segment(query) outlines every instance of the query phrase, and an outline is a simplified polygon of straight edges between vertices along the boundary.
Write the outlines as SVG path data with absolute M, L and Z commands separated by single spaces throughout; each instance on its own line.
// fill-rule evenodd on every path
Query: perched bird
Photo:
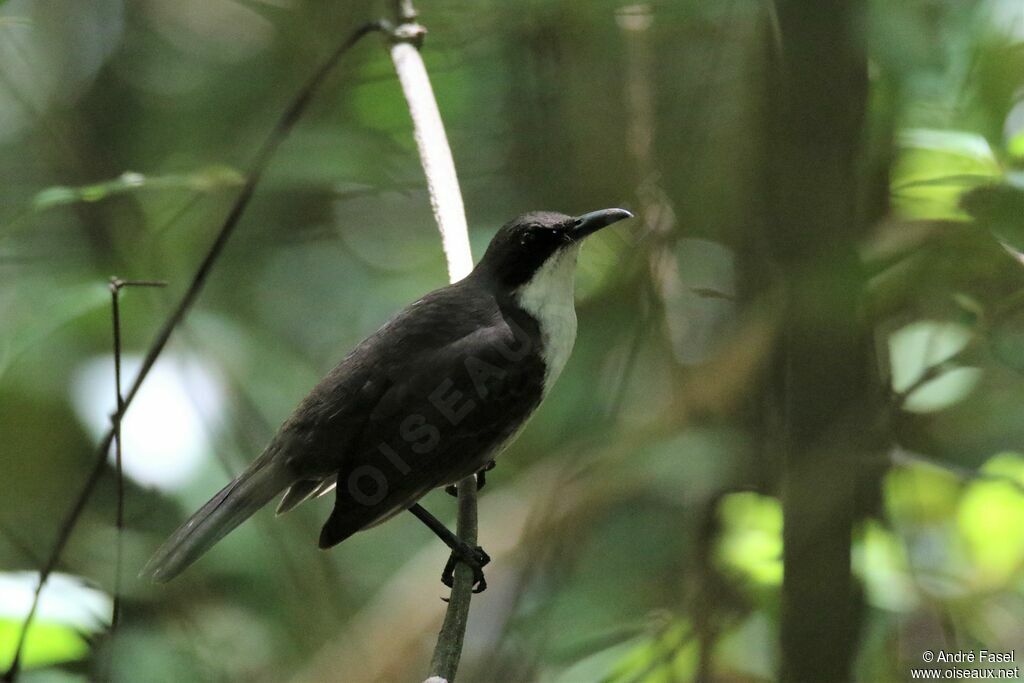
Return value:
M 549 391 L 569 358 L 575 339 L 574 277 L 581 240 L 603 227 L 632 216 L 624 209 L 607 209 L 574 217 L 552 212 L 525 213 L 502 227 L 471 274 L 412 303 L 360 344 L 303 399 L 258 458 L 191 517 L 157 551 L 142 572 L 159 582 L 173 578 L 232 530 L 283 491 L 279 514 L 304 501 L 336 489 L 336 504 L 321 533 L 318 545 L 325 549 L 409 509 L 454 550 L 442 578 L 449 585 L 455 560 L 473 567 L 476 591 L 485 588 L 481 567 L 489 560 L 481 548 L 469 548 L 416 502 L 434 488 L 449 486 L 477 472 L 479 484 L 496 455 L 512 440 Z

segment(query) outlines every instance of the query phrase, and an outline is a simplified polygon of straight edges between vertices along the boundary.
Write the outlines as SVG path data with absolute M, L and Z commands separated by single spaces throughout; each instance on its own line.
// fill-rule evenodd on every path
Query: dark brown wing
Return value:
M 405 509 L 433 488 L 450 483 L 481 469 L 494 452 L 519 428 L 541 400 L 545 369 L 537 349 L 529 348 L 531 336 L 524 330 L 527 320 L 516 324 L 497 314 L 489 325 L 479 327 L 451 343 L 409 355 L 404 363 L 395 365 L 384 390 L 366 422 L 357 445 L 338 472 L 336 506 L 321 535 L 320 547 L 330 547 L 361 529 L 371 526 Z
M 278 459 L 285 461 L 296 476 L 297 482 L 334 476 L 357 448 L 368 420 L 396 379 L 407 373 L 408 360 L 417 350 L 428 352 L 443 349 L 493 321 L 498 309 L 492 298 L 464 282 L 437 290 L 410 305 L 359 345 L 314 387 L 279 430 L 268 450 Z

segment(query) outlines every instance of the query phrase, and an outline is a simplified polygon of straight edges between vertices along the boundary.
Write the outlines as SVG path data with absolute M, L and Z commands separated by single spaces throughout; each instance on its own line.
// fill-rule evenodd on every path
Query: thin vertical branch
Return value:
M 111 417 L 115 452 L 116 484 L 116 533 L 115 570 L 110 634 L 115 633 L 120 622 L 121 602 L 121 586 L 123 566 L 124 491 L 123 465 L 121 431 L 124 402 L 121 379 L 121 344 L 119 299 L 123 282 L 115 276 L 111 278 L 110 286 L 112 313 L 113 356 L 115 385 L 115 410 Z
M 124 486 L 121 430 L 124 407 L 121 378 L 121 339 L 119 298 L 121 289 L 125 287 L 164 287 L 167 283 L 163 281 L 121 280 L 115 276 L 111 278 L 110 285 L 112 312 L 113 353 L 115 386 L 115 411 L 111 417 L 115 452 L 116 482 L 116 524 L 117 535 L 115 555 L 115 569 L 111 623 L 111 633 L 115 632 L 119 624 L 121 609 L 121 586 L 123 570 Z
M 439 110 L 423 60 L 418 49 L 426 30 L 414 20 L 416 15 L 410 1 L 400 2 L 403 13 L 402 22 L 393 31 L 390 52 L 414 125 L 414 135 L 429 190 L 431 205 L 441 234 L 443 247 L 447 259 L 450 282 L 456 282 L 469 274 L 473 266 L 464 207 L 453 159 Z
M 390 53 L 414 124 L 414 135 L 429 190 L 432 208 L 438 225 L 447 262 L 450 281 L 455 282 L 469 274 L 473 265 L 464 206 L 452 155 L 438 107 L 419 48 L 426 31 L 417 21 L 417 13 L 411 0 L 396 0 L 395 7 L 398 24 L 391 33 Z M 462 562 L 454 568 L 454 580 L 446 613 L 431 662 L 431 680 L 453 681 L 460 661 L 474 581 L 472 570 Z M 458 484 L 458 510 L 457 535 L 471 546 L 477 545 L 477 488 L 475 476 L 469 476 Z
M 196 271 L 189 286 L 147 350 L 137 375 L 124 398 L 123 404 L 116 417 L 119 421 L 131 404 L 142 384 L 174 332 L 198 296 L 215 264 L 233 233 L 274 153 L 291 131 L 311 100 L 342 56 L 367 35 L 383 29 L 381 22 L 372 22 L 358 28 L 345 39 L 301 88 L 277 122 L 254 157 L 246 181 L 214 240 Z M 112 427 L 101 440 L 95 454 L 93 466 L 62 524 L 46 562 L 40 570 L 40 576 L 30 609 L 24 621 L 12 661 L 2 680 L 7 683 L 15 681 L 20 671 L 22 653 L 27 633 L 36 613 L 41 592 L 49 576 L 59 561 L 67 542 L 96 486 L 104 470 L 106 459 L 114 437 L 114 431 Z
M 453 681 L 461 658 L 474 580 L 472 568 L 460 562 L 454 567 L 454 580 L 444 620 L 437 641 L 430 665 L 431 675 L 447 682 Z M 476 546 L 478 529 L 477 484 L 475 476 L 471 476 L 458 483 L 458 508 L 457 531 L 459 537 L 471 546 Z

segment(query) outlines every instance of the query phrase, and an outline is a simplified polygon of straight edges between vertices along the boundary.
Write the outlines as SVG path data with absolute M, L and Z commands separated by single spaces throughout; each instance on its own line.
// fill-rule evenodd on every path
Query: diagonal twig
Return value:
M 183 319 L 202 289 L 213 267 L 233 233 L 274 153 L 288 135 L 327 76 L 343 55 L 368 34 L 382 30 L 381 22 L 372 22 L 358 28 L 343 41 L 301 88 L 277 122 L 255 155 L 245 182 L 214 240 L 196 271 L 188 288 L 157 334 L 146 353 L 136 376 L 124 398 L 123 405 L 113 418 L 116 423 L 120 421 L 176 328 Z M 59 561 L 65 547 L 103 471 L 114 434 L 112 427 L 101 440 L 96 452 L 93 466 L 62 524 L 49 556 L 40 570 L 40 576 L 30 609 L 24 621 L 11 663 L 2 680 L 6 683 L 15 681 L 20 671 L 22 654 L 27 634 L 36 613 L 41 592 L 49 576 Z

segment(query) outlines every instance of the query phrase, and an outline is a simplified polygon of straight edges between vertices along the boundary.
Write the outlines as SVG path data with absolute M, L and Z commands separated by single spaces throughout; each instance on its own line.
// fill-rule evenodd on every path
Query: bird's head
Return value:
M 504 225 L 495 236 L 477 267 L 477 271 L 485 273 L 492 282 L 510 291 L 516 290 L 533 280 L 538 273 L 555 270 L 573 272 L 578 248 L 584 238 L 615 222 L 632 217 L 631 213 L 623 209 L 613 208 L 591 212 L 575 217 L 555 212 L 540 211 L 523 214 Z

